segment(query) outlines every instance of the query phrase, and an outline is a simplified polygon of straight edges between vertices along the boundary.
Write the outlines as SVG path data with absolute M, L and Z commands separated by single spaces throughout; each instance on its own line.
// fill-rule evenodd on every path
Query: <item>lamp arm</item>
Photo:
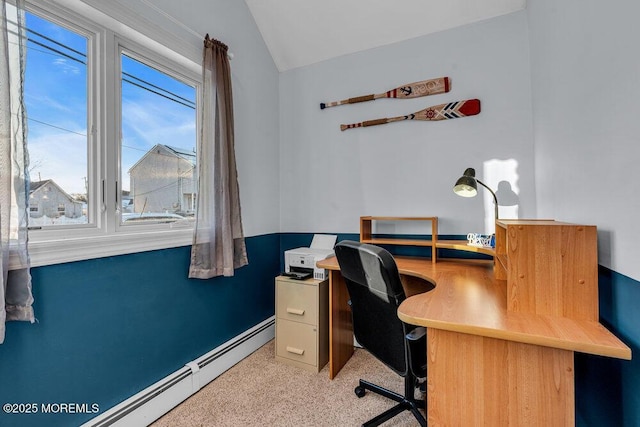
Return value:
M 476 178 L 477 183 L 478 183 L 484 187 L 490 192 L 493 197 L 494 203 L 495 217 L 496 221 L 499 217 L 498 216 L 498 202 L 496 194 L 491 190 L 492 189 L 483 183 L 483 182 Z

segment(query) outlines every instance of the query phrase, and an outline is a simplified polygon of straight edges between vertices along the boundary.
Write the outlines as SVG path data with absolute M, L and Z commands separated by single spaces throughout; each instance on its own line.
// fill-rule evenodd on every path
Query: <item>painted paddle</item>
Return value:
M 335 106 L 369 101 L 381 98 L 412 98 L 449 92 L 450 88 L 450 81 L 449 77 L 438 78 L 412 83 L 398 87 L 384 93 L 367 95 L 334 102 L 320 104 L 320 108 L 323 109 Z
M 442 104 L 429 107 L 409 115 L 390 118 L 384 118 L 372 120 L 351 124 L 344 124 L 340 125 L 341 130 L 378 125 L 397 121 L 408 120 L 413 120 L 436 121 L 465 117 L 479 114 L 481 110 L 480 104 L 480 100 L 476 99 L 469 99 Z

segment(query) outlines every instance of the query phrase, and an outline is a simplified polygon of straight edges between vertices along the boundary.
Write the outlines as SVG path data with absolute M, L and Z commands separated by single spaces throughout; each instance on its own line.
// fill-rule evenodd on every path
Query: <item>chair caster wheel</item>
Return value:
M 358 398 L 361 398 L 365 396 L 366 392 L 365 388 L 361 386 L 357 386 L 354 390 L 355 393 Z

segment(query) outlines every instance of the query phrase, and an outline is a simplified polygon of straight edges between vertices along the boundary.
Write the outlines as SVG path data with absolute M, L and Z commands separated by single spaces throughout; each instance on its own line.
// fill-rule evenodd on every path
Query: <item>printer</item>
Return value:
M 292 274 L 299 273 L 311 275 L 314 279 L 321 280 L 325 280 L 328 276 L 327 270 L 316 267 L 316 262 L 320 261 L 334 255 L 333 248 L 338 237 L 334 235 L 319 235 L 315 234 L 310 247 L 301 247 L 285 251 L 284 255 L 285 259 L 285 273 Z

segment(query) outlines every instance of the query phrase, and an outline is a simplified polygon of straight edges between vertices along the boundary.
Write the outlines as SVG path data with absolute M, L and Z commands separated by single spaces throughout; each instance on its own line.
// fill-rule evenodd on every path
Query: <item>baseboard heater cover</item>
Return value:
M 198 391 L 205 385 L 275 337 L 275 317 L 273 316 L 266 320 L 186 365 L 180 369 L 98 416 L 85 423 L 80 427 L 133 426 L 146 426 L 168 412 L 187 398 Z

